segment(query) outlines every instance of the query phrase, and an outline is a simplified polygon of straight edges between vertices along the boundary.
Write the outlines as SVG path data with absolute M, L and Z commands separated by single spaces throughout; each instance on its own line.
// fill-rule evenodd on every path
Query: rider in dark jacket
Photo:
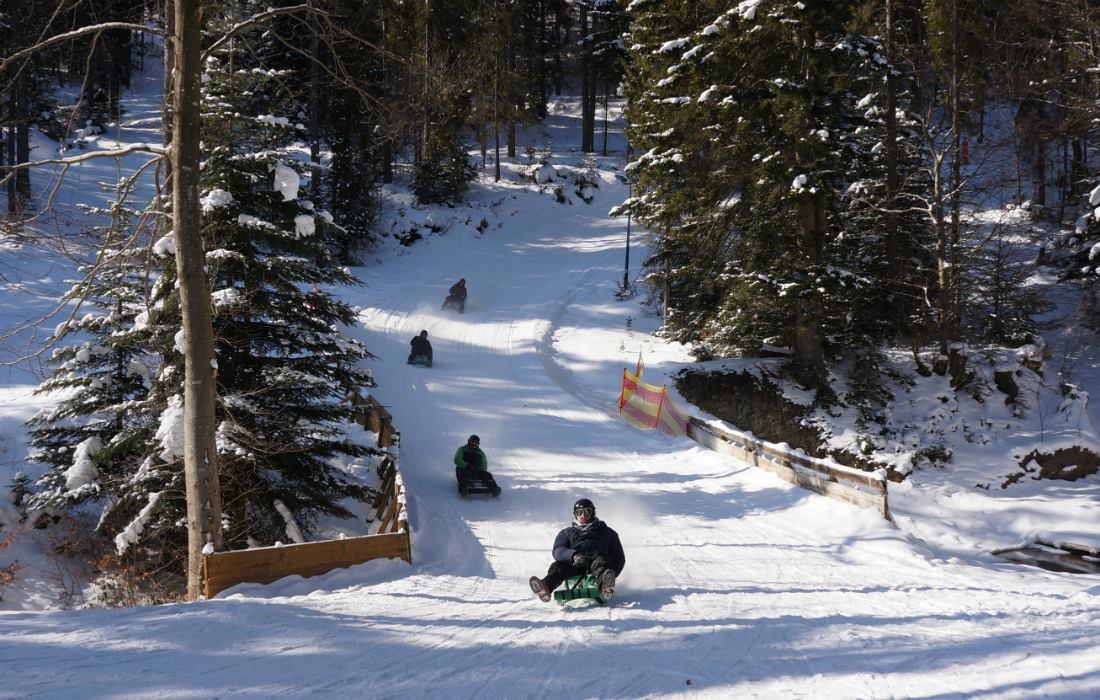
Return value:
M 595 575 L 599 583 L 600 598 L 607 602 L 613 594 L 616 579 L 625 566 L 625 556 L 618 534 L 595 515 L 595 507 L 591 500 L 584 498 L 574 503 L 574 519 L 572 525 L 560 531 L 554 541 L 553 550 L 554 562 L 550 565 L 546 578 L 530 577 L 530 587 L 544 602 L 550 600 L 552 592 L 568 577 L 589 574 Z
M 465 279 L 461 278 L 453 285 L 449 288 L 448 295 L 443 305 L 444 309 L 449 304 L 456 305 L 460 312 L 464 312 L 464 307 L 467 296 L 467 290 L 465 284 Z
M 432 347 L 428 339 L 428 331 L 422 330 L 419 335 L 414 337 L 410 342 L 411 350 L 408 360 L 409 363 L 413 362 L 418 356 L 426 357 L 429 365 L 432 363 L 432 358 L 433 354 Z

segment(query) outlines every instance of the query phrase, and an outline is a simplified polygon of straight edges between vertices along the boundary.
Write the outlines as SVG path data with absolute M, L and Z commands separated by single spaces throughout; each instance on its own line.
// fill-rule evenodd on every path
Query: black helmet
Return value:
M 419 335 L 420 337 L 425 338 L 428 336 L 428 331 L 426 330 L 422 330 Z
M 573 513 L 575 514 L 582 509 L 587 509 L 591 511 L 591 515 L 595 515 L 595 507 L 592 501 L 586 498 L 583 498 L 576 501 L 573 506 Z
M 480 443 L 480 439 L 478 435 L 474 434 L 468 437 L 468 443 L 473 442 L 475 442 Z

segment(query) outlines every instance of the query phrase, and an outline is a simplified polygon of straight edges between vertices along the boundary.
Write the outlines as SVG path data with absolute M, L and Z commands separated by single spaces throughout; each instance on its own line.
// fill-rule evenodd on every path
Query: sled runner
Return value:
M 448 296 L 444 301 L 441 308 L 445 310 L 449 308 L 453 308 L 459 311 L 459 313 L 464 313 L 465 299 L 457 298 L 459 297 Z
M 432 368 L 432 360 L 426 355 L 421 354 L 421 355 L 410 356 L 407 362 L 407 364 Z
M 565 580 L 563 589 L 553 592 L 553 599 L 560 604 L 579 599 L 593 599 L 602 604 L 608 603 L 600 595 L 598 578 L 592 574 L 587 575 L 570 577 Z
M 464 498 L 471 495 L 490 495 L 493 497 L 499 497 L 501 493 L 501 489 L 494 481 L 475 479 L 470 479 L 465 482 L 464 486 L 460 486 L 459 491 Z

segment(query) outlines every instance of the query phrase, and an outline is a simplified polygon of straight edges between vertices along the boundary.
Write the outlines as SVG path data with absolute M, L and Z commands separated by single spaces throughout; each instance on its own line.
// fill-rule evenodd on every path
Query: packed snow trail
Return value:
M 625 317 L 638 311 L 611 298 L 623 263 L 624 223 L 603 215 L 627 193 L 606 167 L 595 203 L 566 206 L 516 185 L 482 186 L 472 199 L 498 227 L 431 237 L 392 261 L 358 270 L 366 285 L 347 294 L 361 310 L 359 335 L 376 355 L 377 398 L 389 408 L 402 435 L 400 458 L 409 497 L 414 563 L 374 562 L 312 579 L 239 586 L 206 603 L 123 610 L 0 614 L 0 698 L 231 698 L 680 697 L 1100 697 L 1100 577 L 1058 575 L 994 562 L 987 557 L 945 562 L 875 514 L 818 496 L 690 443 L 632 429 L 613 414 L 621 367 L 632 364 L 646 334 L 628 329 Z M 525 581 L 546 571 L 554 534 L 568 522 L 572 502 L 583 495 L 595 501 L 598 515 L 621 535 L 628 561 L 612 606 L 575 608 L 540 603 Z M 504 495 L 497 499 L 460 499 L 456 493 L 451 456 L 470 433 L 478 433 Z M 406 365 L 408 340 L 428 329 L 436 358 L 431 369 Z M 463 276 L 471 292 L 465 314 L 439 310 L 448 286 Z

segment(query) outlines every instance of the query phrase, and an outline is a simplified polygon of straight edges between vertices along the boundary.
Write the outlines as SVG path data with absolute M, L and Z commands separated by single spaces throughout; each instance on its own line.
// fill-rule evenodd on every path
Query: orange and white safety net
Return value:
M 619 414 L 636 426 L 645 429 L 656 429 L 673 436 L 688 436 L 688 419 L 675 406 L 668 395 L 666 386 L 659 387 L 640 381 L 640 366 L 635 374 L 624 368 L 621 392 L 619 400 Z

